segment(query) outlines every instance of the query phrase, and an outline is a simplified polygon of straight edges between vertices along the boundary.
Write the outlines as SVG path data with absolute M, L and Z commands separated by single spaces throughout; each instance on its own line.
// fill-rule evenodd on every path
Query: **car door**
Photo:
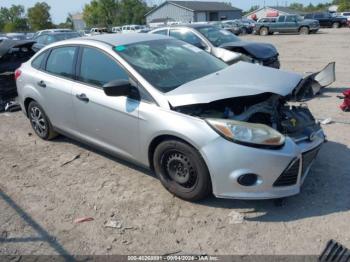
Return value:
M 285 23 L 285 18 L 287 17 L 283 16 L 279 16 L 277 20 L 273 27 L 274 27 L 273 33 L 274 32 L 282 32 L 282 33 L 286 32 Z
M 113 153 L 119 154 L 129 158 L 134 159 L 137 154 L 139 141 L 138 120 L 139 100 L 124 96 L 118 97 L 107 96 L 102 89 L 103 85 L 113 80 L 129 79 L 129 75 L 115 59 L 103 51 L 93 47 L 81 47 L 80 50 L 77 72 L 77 78 L 78 82 L 73 86 L 73 98 L 74 110 L 78 129 L 81 138 L 102 148 Z
M 42 105 L 52 124 L 56 127 L 70 133 L 75 129 L 75 121 L 72 112 L 73 112 L 72 97 L 72 87 L 74 82 L 75 72 L 75 65 L 77 57 L 77 52 L 78 48 L 75 46 L 61 46 L 47 51 L 46 59 L 43 63 L 43 69 L 38 71 L 33 77 L 33 83 L 43 99 L 39 103 Z
M 285 24 L 285 28 L 286 32 L 290 33 L 294 32 L 298 32 L 298 30 L 297 17 L 295 16 L 286 16 Z
M 324 14 L 322 13 L 316 13 L 315 15 L 315 19 L 319 21 L 321 27 L 326 27 L 328 26 L 328 22 Z

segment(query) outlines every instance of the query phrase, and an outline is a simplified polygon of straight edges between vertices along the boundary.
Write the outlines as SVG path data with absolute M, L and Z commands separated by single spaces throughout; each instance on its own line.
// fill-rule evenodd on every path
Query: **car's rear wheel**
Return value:
M 339 28 L 340 27 L 340 23 L 339 22 L 335 22 L 332 24 L 332 28 Z
M 33 101 L 29 103 L 28 110 L 28 116 L 30 120 L 31 125 L 36 134 L 41 138 L 45 140 L 49 140 L 52 139 L 58 135 L 53 129 L 53 128 L 49 120 L 41 106 L 37 103 L 37 102 Z
M 299 33 L 303 35 L 308 35 L 309 33 L 309 28 L 304 26 L 305 27 L 302 27 L 299 29 Z
M 160 143 L 155 150 L 153 159 L 154 169 L 162 184 L 168 191 L 183 199 L 191 201 L 196 201 L 205 198 L 211 191 L 211 183 L 209 171 L 204 161 L 198 151 L 189 145 L 179 140 L 168 140 Z
M 259 30 L 259 34 L 263 36 L 265 36 L 269 35 L 269 31 L 268 28 L 264 27 L 263 27 Z

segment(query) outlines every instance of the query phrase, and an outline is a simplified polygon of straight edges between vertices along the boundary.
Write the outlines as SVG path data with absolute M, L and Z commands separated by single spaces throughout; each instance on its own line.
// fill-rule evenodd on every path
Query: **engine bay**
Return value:
M 321 129 L 320 125 L 317 122 L 306 105 L 307 104 L 288 104 L 288 101 L 282 96 L 270 93 L 264 93 L 257 95 L 232 98 L 220 100 L 205 104 L 188 105 L 174 108 L 174 110 L 185 114 L 202 118 L 214 118 L 235 120 L 244 122 L 264 124 L 273 128 L 283 134 L 290 137 L 296 141 L 300 141 L 309 139 L 311 135 Z

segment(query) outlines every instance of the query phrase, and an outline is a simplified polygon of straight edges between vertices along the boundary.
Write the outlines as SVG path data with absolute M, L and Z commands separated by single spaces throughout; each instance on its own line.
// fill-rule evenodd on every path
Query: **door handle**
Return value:
M 42 80 L 37 83 L 38 85 L 39 86 L 45 88 L 46 86 L 45 82 Z
M 76 97 L 80 100 L 85 102 L 89 102 L 89 98 L 85 95 L 87 94 L 81 93 L 83 94 L 76 94 Z

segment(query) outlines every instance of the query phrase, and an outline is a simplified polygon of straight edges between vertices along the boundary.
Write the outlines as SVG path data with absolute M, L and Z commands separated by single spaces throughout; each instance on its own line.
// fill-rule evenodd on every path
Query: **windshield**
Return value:
M 219 29 L 215 27 L 211 26 L 212 27 L 206 27 L 198 28 L 198 31 L 206 37 L 214 46 L 218 47 L 222 45 L 227 43 L 240 41 L 240 39 L 232 33 L 224 29 Z
M 79 33 L 68 33 L 64 34 L 58 34 L 54 35 L 55 40 L 52 40 L 52 42 L 65 40 L 73 38 L 80 37 Z M 48 42 L 50 42 L 49 39 Z
M 151 84 L 161 92 L 168 92 L 186 83 L 223 69 L 228 66 L 225 63 L 204 51 L 192 45 L 173 39 L 146 41 L 128 45 L 117 46 L 113 49 Z

